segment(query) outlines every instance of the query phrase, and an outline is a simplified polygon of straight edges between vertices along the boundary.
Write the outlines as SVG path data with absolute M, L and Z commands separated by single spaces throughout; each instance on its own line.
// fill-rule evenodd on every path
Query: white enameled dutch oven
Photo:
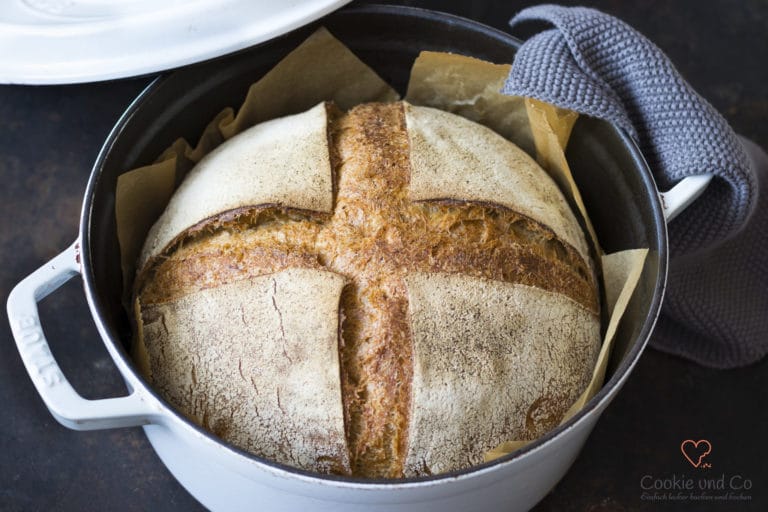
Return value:
M 619 328 L 604 387 L 581 411 L 564 424 L 511 455 L 466 470 L 429 477 L 389 481 L 370 481 L 312 474 L 264 460 L 229 446 L 185 419 L 149 387 L 127 355 L 131 329 L 121 303 L 122 281 L 114 211 L 116 179 L 123 172 L 150 162 L 179 135 L 195 141 L 206 123 L 225 106 L 240 103 L 250 83 L 256 81 L 321 23 L 394 86 L 402 91 L 414 59 L 420 50 L 452 51 L 496 62 L 511 62 L 519 42 L 510 36 L 471 21 L 439 13 L 402 7 L 363 6 L 345 9 L 307 27 L 232 56 L 175 71 L 154 81 L 128 108 L 107 139 L 92 170 L 83 202 L 79 235 L 73 245 L 18 284 L 8 298 L 8 314 L 19 352 L 34 384 L 55 419 L 69 428 L 81 430 L 142 426 L 155 451 L 183 486 L 208 508 L 216 510 L 278 510 L 295 511 L 412 510 L 417 511 L 526 510 L 540 500 L 568 470 L 598 418 L 626 380 L 649 338 L 661 305 L 667 270 L 667 222 L 703 190 L 709 177 L 687 179 L 660 195 L 644 161 L 631 139 L 615 127 L 583 116 L 574 129 L 567 155 L 605 252 L 640 247 L 651 248 L 640 281 Z M 75 392 L 53 359 L 39 322 L 37 302 L 80 273 L 90 310 L 108 351 L 131 391 L 126 397 L 87 401 Z

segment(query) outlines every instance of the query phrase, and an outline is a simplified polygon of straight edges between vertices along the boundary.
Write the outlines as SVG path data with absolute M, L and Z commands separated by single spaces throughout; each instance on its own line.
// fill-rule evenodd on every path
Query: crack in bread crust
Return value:
M 137 288 L 143 304 L 165 302 L 195 290 L 297 267 L 331 270 L 345 276 L 349 282 L 342 293 L 340 351 L 343 402 L 352 473 L 358 476 L 392 478 L 403 476 L 411 395 L 412 347 L 405 276 L 413 271 L 459 273 L 501 281 L 529 285 L 564 294 L 591 311 L 599 311 L 595 282 L 591 269 L 574 248 L 558 239 L 547 227 L 509 209 L 492 204 L 449 201 L 412 202 L 408 197 L 410 170 L 408 142 L 402 104 L 362 104 L 345 114 L 334 111 L 329 128 L 331 160 L 334 171 L 335 205 L 331 217 L 266 205 L 213 223 L 211 229 L 199 226 L 169 254 L 158 259 L 153 267 L 140 275 Z

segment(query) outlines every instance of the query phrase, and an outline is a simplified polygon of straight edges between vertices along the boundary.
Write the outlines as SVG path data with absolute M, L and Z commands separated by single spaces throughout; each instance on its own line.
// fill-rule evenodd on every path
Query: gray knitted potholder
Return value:
M 649 164 L 659 187 L 664 191 L 684 177 L 708 173 L 716 175 L 703 195 L 669 224 L 670 264 L 668 285 L 663 310 L 650 344 L 658 349 L 691 359 L 704 365 L 723 368 L 742 366 L 758 360 L 768 352 L 768 163 L 768 158 L 759 147 L 737 136 L 720 114 L 691 88 L 668 59 L 654 44 L 622 21 L 590 8 L 543 5 L 523 10 L 509 22 L 513 27 L 530 20 L 550 22 L 554 27 L 527 40 L 517 53 L 503 93 L 531 97 L 615 123 L 634 137 Z

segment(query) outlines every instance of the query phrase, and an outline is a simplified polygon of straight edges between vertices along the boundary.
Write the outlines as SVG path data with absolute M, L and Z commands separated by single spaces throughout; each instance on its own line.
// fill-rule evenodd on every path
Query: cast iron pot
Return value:
M 621 388 L 642 352 L 660 309 L 667 271 L 666 221 L 702 191 L 707 179 L 687 180 L 660 196 L 647 166 L 631 139 L 612 125 L 583 116 L 577 123 L 566 153 L 605 252 L 641 247 L 650 248 L 640 281 L 619 330 L 603 388 L 582 411 L 561 426 L 517 452 L 480 466 L 437 476 L 390 481 L 372 481 L 312 474 L 261 459 L 224 443 L 184 418 L 157 394 L 139 374 L 128 355 L 130 327 L 121 303 L 122 280 L 114 211 L 116 179 L 123 172 L 150 162 L 179 135 L 195 141 L 208 121 L 224 107 L 241 103 L 248 87 L 322 24 L 402 93 L 413 61 L 420 50 L 450 51 L 502 63 L 510 63 L 520 42 L 508 35 L 471 21 L 440 13 L 403 7 L 366 6 L 344 9 L 312 25 L 235 55 L 178 70 L 153 81 L 128 108 L 108 137 L 93 167 L 83 202 L 77 242 L 17 285 L 8 299 L 8 313 L 18 348 L 32 381 L 52 414 L 65 426 L 79 430 L 142 426 L 155 451 L 182 485 L 204 505 L 215 510 L 382 510 L 456 511 L 477 510 L 526 510 L 540 500 L 567 471 L 603 410 Z M 90 311 L 107 349 L 126 382 L 130 394 L 124 397 L 86 401 L 73 390 L 51 355 L 39 322 L 36 303 L 76 274 L 81 274 Z

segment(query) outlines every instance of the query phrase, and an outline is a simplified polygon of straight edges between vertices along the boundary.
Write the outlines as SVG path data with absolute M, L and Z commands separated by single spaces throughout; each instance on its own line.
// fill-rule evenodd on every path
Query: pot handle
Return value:
M 712 174 L 701 174 L 703 175 L 690 176 L 683 179 L 667 192 L 660 192 L 661 202 L 667 224 L 686 208 L 704 192 L 714 175 Z
M 7 309 L 11 327 L 22 360 L 37 391 L 52 414 L 63 425 L 74 430 L 90 430 L 145 425 L 152 422 L 152 417 L 157 413 L 139 392 L 135 390 L 128 396 L 95 400 L 85 399 L 78 394 L 67 380 L 52 355 L 40 324 L 37 303 L 80 272 L 79 257 L 79 245 L 76 241 L 70 247 L 28 276 L 13 289 L 8 298 Z

